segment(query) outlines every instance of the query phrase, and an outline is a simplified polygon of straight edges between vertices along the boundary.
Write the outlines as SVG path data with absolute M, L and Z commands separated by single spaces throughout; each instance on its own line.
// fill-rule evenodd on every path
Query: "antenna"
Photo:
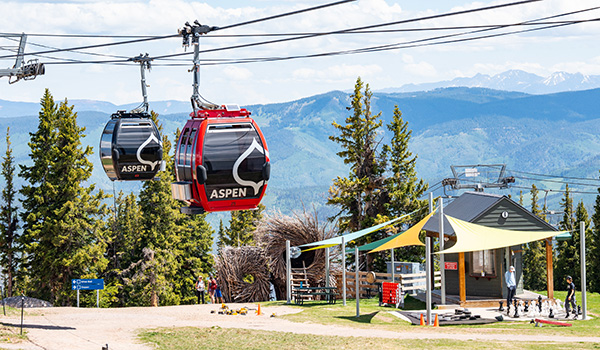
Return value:
M 131 111 L 133 113 L 148 112 L 149 107 L 147 93 L 147 87 L 150 87 L 146 83 L 145 72 L 146 68 L 149 72 L 151 68 L 151 62 L 153 59 L 149 57 L 148 52 L 144 55 L 140 54 L 140 55 L 130 59 L 132 62 L 140 63 L 141 83 L 143 99 L 143 102 L 141 106 Z
M 477 192 L 483 192 L 485 188 L 497 188 L 501 189 L 508 188 L 510 183 L 515 183 L 515 177 L 505 177 L 506 164 L 495 164 L 487 165 L 479 164 L 477 165 L 452 165 L 451 168 L 454 178 L 447 178 L 442 181 L 442 186 L 450 186 L 453 190 L 464 189 L 472 189 Z M 499 173 L 497 177 L 494 181 L 491 177 L 495 177 L 495 173 Z
M 200 36 L 218 28 L 216 27 L 210 27 L 206 25 L 202 25 L 196 20 L 193 26 L 186 22 L 184 27 L 178 30 L 179 34 L 183 36 L 183 44 L 184 48 L 188 47 L 191 43 L 194 47 L 193 67 L 191 71 L 194 75 L 193 84 L 193 93 L 191 97 L 191 103 L 195 115 L 197 110 L 198 109 L 215 109 L 219 107 L 214 104 L 202 101 L 199 92 L 200 70 L 199 45 L 199 40 Z
M 13 84 L 20 80 L 33 80 L 36 76 L 45 74 L 45 68 L 42 62 L 41 64 L 38 59 L 33 59 L 24 64 L 24 53 L 27 37 L 25 33 L 20 34 L 20 40 L 14 67 L 13 68 L 5 69 L 0 69 L 0 77 L 9 76 L 9 84 Z

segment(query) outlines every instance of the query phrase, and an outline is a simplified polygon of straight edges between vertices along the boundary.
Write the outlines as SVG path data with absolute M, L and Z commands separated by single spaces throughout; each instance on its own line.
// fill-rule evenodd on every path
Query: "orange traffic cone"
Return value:
M 262 315 L 261 311 L 261 307 L 259 303 L 258 305 L 258 309 L 257 307 L 256 315 L 258 316 Z
M 439 327 L 438 313 L 437 315 L 436 313 L 434 323 L 434 327 Z
M 422 315 L 421 313 L 420 318 L 420 326 L 424 326 L 425 325 L 423 313 Z

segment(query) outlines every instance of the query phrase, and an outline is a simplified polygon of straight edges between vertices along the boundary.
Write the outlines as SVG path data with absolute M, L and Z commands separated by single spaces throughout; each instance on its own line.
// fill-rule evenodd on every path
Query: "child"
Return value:
M 566 277 L 567 287 L 567 294 L 565 302 L 565 306 L 567 315 L 567 318 L 570 313 L 570 306 L 574 307 L 573 308 L 573 312 L 576 313 L 576 309 L 575 290 L 575 286 L 573 282 L 572 283 L 572 279 L 571 275 Z

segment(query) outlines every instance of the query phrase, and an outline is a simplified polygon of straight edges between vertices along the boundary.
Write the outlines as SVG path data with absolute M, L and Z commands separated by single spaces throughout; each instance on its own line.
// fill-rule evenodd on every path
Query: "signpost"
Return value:
M 77 306 L 78 308 L 80 303 L 80 299 L 79 290 L 96 290 L 97 294 L 97 307 L 99 307 L 99 291 L 104 289 L 104 279 L 72 279 L 72 290 L 77 290 Z

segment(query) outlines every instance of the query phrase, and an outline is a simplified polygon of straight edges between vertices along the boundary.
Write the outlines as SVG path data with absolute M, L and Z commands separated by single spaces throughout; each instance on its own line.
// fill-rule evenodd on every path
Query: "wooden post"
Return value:
M 466 286 L 465 265 L 465 253 L 460 251 L 459 256 L 458 266 L 459 282 L 459 291 L 460 299 L 461 303 L 466 302 Z
M 547 294 L 548 298 L 552 299 L 554 298 L 553 275 L 553 254 L 552 247 L 550 239 L 546 239 L 546 253 L 547 275 Z

